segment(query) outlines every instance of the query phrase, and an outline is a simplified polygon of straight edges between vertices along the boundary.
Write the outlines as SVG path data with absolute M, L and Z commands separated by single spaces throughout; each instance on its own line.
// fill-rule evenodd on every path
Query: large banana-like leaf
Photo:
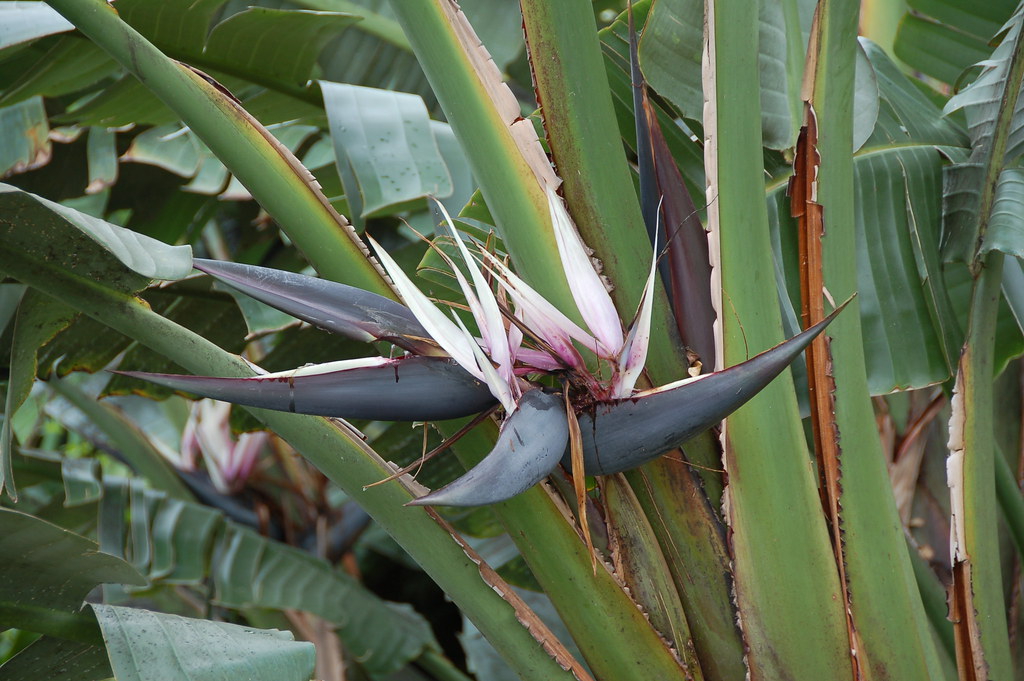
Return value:
M 896 57 L 915 69 L 946 84 L 955 85 L 965 69 L 985 58 L 991 52 L 989 41 L 1013 12 L 1018 3 L 1014 0 L 994 0 L 983 5 L 966 5 L 955 0 L 912 0 L 907 3 L 909 11 L 901 21 L 894 45 Z
M 1015 168 L 1007 168 L 1000 174 L 989 221 L 985 239 L 981 246 L 981 254 L 996 250 L 1018 258 L 1024 257 L 1024 172 Z
M 74 311 L 30 289 L 23 296 L 15 318 L 12 333 L 10 371 L 7 386 L 3 422 L 0 426 L 0 493 L 6 488 L 7 494 L 12 500 L 17 501 L 17 494 L 12 465 L 13 443 L 13 418 L 29 395 L 35 378 L 39 347 L 51 340 L 52 336 L 67 326 L 75 315 Z
M 83 263 L 79 269 L 82 274 L 104 279 L 128 290 L 139 291 L 146 283 L 146 279 L 176 279 L 185 276 L 191 268 L 191 249 L 186 246 L 179 247 L 171 246 L 8 185 L 0 185 L 0 207 L 6 215 L 17 215 L 19 219 L 35 222 L 38 230 L 30 236 L 6 222 L 0 238 L 9 247 L 20 247 L 42 254 L 47 249 L 43 242 L 51 239 L 67 248 L 81 249 Z M 101 270 L 96 263 L 109 263 Z
M 877 76 L 881 106 L 875 129 L 864 146 L 853 158 L 854 214 L 856 230 L 857 286 L 870 392 L 877 395 L 901 389 L 922 387 L 948 378 L 962 334 L 947 293 L 938 256 L 940 218 L 937 211 L 941 201 L 943 162 L 934 145 L 949 146 L 948 155 L 968 141 L 963 129 L 940 115 L 940 109 L 923 95 L 874 43 L 861 42 Z M 775 184 L 768 192 L 769 214 L 778 263 L 788 276 L 785 286 L 794 300 L 799 287 L 796 230 L 782 184 Z
M 0 666 L 0 681 L 21 681 L 25 679 L 45 678 L 54 681 L 102 681 L 110 678 L 111 668 L 105 649 L 100 646 L 68 641 L 53 637 L 44 636 L 22 650 Z
M 929 145 L 883 148 L 854 157 L 856 249 L 859 304 L 871 394 L 885 394 L 894 390 L 923 387 L 948 379 L 961 332 L 948 298 L 937 256 L 942 164 L 939 154 Z M 782 186 L 769 193 L 770 218 L 781 248 L 780 256 L 785 264 L 796 263 L 795 224 Z M 789 281 L 791 296 L 799 289 L 797 282 Z
M 330 205 L 316 184 L 290 151 L 284 148 L 225 91 L 198 72 L 170 59 L 112 12 L 91 10 L 89 2 L 63 4 L 55 1 L 54 7 L 76 20 L 78 28 L 93 37 L 123 65 L 131 70 L 190 126 L 289 233 L 294 243 L 307 253 L 318 255 L 313 259 L 325 276 L 346 280 L 387 296 L 390 290 L 378 270 L 367 260 L 362 246 L 348 224 Z
M 93 541 L 28 514 L 4 508 L 0 510 L 0 548 L 6 557 L 5 578 L 0 588 L 0 625 L 48 634 L 0 667 L 0 679 L 11 681 L 27 678 L 64 678 L 61 665 L 71 665 L 82 679 L 102 679 L 110 676 L 110 667 L 102 648 L 103 641 L 91 616 L 78 613 L 87 594 L 99 584 L 116 583 L 142 585 L 147 582 L 131 565 L 117 557 L 100 553 Z M 32 673 L 42 676 L 25 676 Z
M 241 609 L 253 607 L 306 610 L 336 624 L 338 634 L 367 671 L 384 674 L 397 671 L 434 643 L 427 623 L 406 606 L 384 602 L 361 587 L 355 580 L 312 555 L 268 538 L 226 519 L 218 510 L 190 502 L 173 499 L 137 484 L 101 478 L 96 470 L 82 477 L 100 488 L 99 534 L 105 538 L 104 550 L 118 556 L 145 557 L 136 566 L 155 584 L 198 585 L 211 578 L 217 600 L 223 606 Z M 131 525 L 111 521 L 123 517 L 130 503 L 134 515 Z M 68 473 L 66 462 L 62 462 L 65 480 Z
M 451 176 L 438 149 L 423 101 L 417 95 L 320 80 L 319 84 L 322 91 L 337 163 L 349 203 L 352 219 L 360 224 L 365 217 L 430 196 L 441 198 L 449 197 L 454 189 Z
M 112 670 L 117 679 L 129 681 L 219 681 L 225 677 L 238 676 L 255 681 L 306 681 L 312 675 L 315 658 L 314 643 L 296 640 L 290 631 L 262 630 L 228 623 L 189 618 L 128 607 L 91 604 L 103 634 Z
M 142 163 L 162 168 L 190 180 L 183 190 L 208 195 L 221 195 L 221 198 L 233 200 L 248 200 L 252 198 L 210 150 L 191 130 L 176 123 L 155 126 L 135 137 L 128 149 L 119 159 L 123 162 Z M 312 126 L 297 123 L 274 126 L 276 140 L 286 148 L 294 152 L 318 131 Z
M 966 146 L 968 139 L 963 129 L 957 122 L 941 115 L 941 110 L 893 61 L 879 46 L 869 40 L 861 38 L 860 44 L 869 60 L 877 81 L 880 101 L 879 112 L 871 135 L 859 153 L 864 154 L 873 149 L 911 143 L 931 143 L 949 146 Z
M 0 586 L 0 602 L 4 602 L 5 626 L 19 626 L 18 622 L 10 620 L 11 615 L 19 606 L 37 610 L 44 621 L 49 617 L 46 611 L 53 611 L 52 620 L 55 625 L 60 625 L 60 614 L 77 611 L 88 593 L 98 584 L 113 583 L 145 585 L 146 579 L 122 559 L 98 552 L 95 542 L 25 513 L 4 508 L 0 510 L 0 544 L 7 559 L 7 577 Z M 27 620 L 19 625 L 29 624 Z
M 0 49 L 17 45 L 49 35 L 73 30 L 74 26 L 43 2 L 20 2 L 0 5 Z

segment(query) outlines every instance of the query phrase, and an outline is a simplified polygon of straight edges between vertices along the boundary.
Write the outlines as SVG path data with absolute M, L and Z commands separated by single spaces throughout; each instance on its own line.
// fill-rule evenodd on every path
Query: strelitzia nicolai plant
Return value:
M 700 462 L 727 472 L 728 495 L 721 506 L 713 484 L 702 490 L 695 474 L 671 456 L 606 477 L 594 495 L 610 535 L 607 570 L 579 570 L 578 541 L 544 489 L 533 489 L 493 510 L 520 544 L 531 569 L 558 605 L 597 678 L 941 678 L 942 653 L 952 651 L 952 631 L 929 571 L 913 572 L 891 496 L 863 378 L 865 356 L 876 355 L 862 340 L 874 341 L 888 333 L 878 325 L 862 333 L 855 313 L 836 321 L 831 345 L 807 363 L 817 371 L 817 444 L 830 444 L 832 459 L 819 461 L 817 486 L 791 389 L 780 380 L 729 419 L 719 449 Z M 406 358 L 372 358 L 332 369 L 344 372 L 344 385 L 321 367 L 247 379 L 249 403 L 300 411 L 319 399 L 326 410 L 344 405 L 351 417 L 408 418 L 414 409 L 469 415 L 501 406 L 504 430 L 497 439 L 506 441 L 487 459 L 488 467 L 515 460 L 498 454 L 519 435 L 533 447 L 540 427 L 576 418 L 583 453 L 596 451 L 602 467 L 618 434 L 636 447 L 635 430 L 616 426 L 665 412 L 660 398 L 705 406 L 694 391 L 717 384 L 713 402 L 729 391 L 723 376 L 734 368 L 676 387 L 680 372 L 663 365 L 683 353 L 650 352 L 650 379 L 626 391 L 619 370 L 629 333 L 616 321 L 620 337 L 601 343 L 613 330 L 582 312 L 551 258 L 559 232 L 548 243 L 546 226 L 555 224 L 549 197 L 526 168 L 514 135 L 531 126 L 501 98 L 479 43 L 449 0 L 403 0 L 394 7 L 453 127 L 475 156 L 473 172 L 518 274 L 584 328 L 584 339 L 570 341 L 587 369 L 548 351 L 539 328 L 530 328 L 499 262 L 474 255 L 498 283 L 500 326 L 477 320 L 477 339 L 427 328 L 445 312 L 413 309 L 412 292 L 401 292 L 408 307 L 374 296 L 392 291 L 363 256 L 351 261 L 338 243 L 346 240 L 319 200 L 292 210 L 309 188 L 268 152 L 262 160 L 234 154 L 252 149 L 251 138 L 237 144 L 239 111 L 195 73 L 165 59 L 119 24 L 101 3 L 54 1 L 94 39 L 176 105 L 205 102 L 194 87 L 230 114 L 221 128 L 208 108 L 181 109 L 188 123 L 251 189 L 322 276 L 360 286 L 334 297 L 315 279 L 287 304 L 365 341 L 385 339 L 410 353 Z M 942 192 L 920 186 L 940 171 L 934 144 L 958 146 L 957 136 L 916 129 L 933 121 L 912 87 L 882 70 L 884 107 L 870 149 L 859 157 L 850 154 L 857 3 L 822 1 L 805 65 L 803 28 L 791 3 L 764 3 L 762 14 L 739 0 L 703 3 L 661 0 L 644 7 L 661 16 L 646 22 L 645 40 L 657 47 L 658 32 L 671 26 L 671 45 L 686 28 L 705 29 L 703 91 L 692 110 L 669 81 L 654 85 L 687 119 L 694 145 L 677 139 L 673 154 L 695 153 L 697 170 L 691 166 L 686 178 L 698 190 L 705 189 L 719 276 L 720 362 L 741 367 L 751 353 L 781 339 L 775 312 L 780 292 L 773 283 L 765 204 L 762 141 L 772 149 L 792 149 L 802 98 L 807 142 L 796 153 L 804 197 L 782 202 L 807 216 L 816 214 L 829 229 L 809 232 L 811 245 L 823 243 L 824 261 L 813 254 L 801 267 L 811 271 L 807 291 L 808 318 L 821 320 L 821 302 L 831 290 L 841 300 L 860 284 L 866 301 L 875 288 L 854 277 L 854 220 L 875 202 L 852 194 L 896 176 L 896 216 L 913 213 L 915 237 L 930 235 L 927 208 Z M 648 272 L 647 260 L 624 246 L 644 226 L 629 216 L 638 212 L 620 138 L 631 144 L 629 131 L 602 116 L 605 65 L 594 37 L 591 6 L 583 0 L 522 0 L 523 13 L 547 142 L 564 185 L 561 190 L 585 240 L 602 262 L 623 318 L 635 309 Z M 409 495 L 396 484 L 364 493 L 361 498 L 478 624 L 491 625 L 489 634 L 526 679 L 541 677 L 524 661 L 536 642 L 512 648 L 502 635 L 515 632 L 503 601 L 482 616 L 478 603 L 507 592 L 472 557 L 464 566 L 462 544 L 437 559 L 449 537 L 433 511 L 400 508 Z M 22 263 L 53 269 L 50 259 L 11 257 L 2 268 L 155 348 L 197 374 L 244 376 L 249 372 L 214 352 L 217 364 L 196 362 L 181 347 L 200 347 L 195 339 L 173 346 L 171 323 L 103 297 L 104 305 L 86 296 L 95 290 L 57 277 L 43 277 Z M 341 444 L 303 441 L 304 434 L 333 427 L 322 420 L 273 413 L 266 420 L 296 442 L 341 486 L 367 484 L 366 467 Z M 976 578 L 992 595 L 967 604 L 956 626 L 970 636 L 979 631 L 1004 648 L 1008 637 L 989 624 L 1005 603 L 998 579 Z M 197 262 L 238 285 L 274 289 L 286 275 L 238 269 L 229 277 L 229 263 Z M 961 677 L 1012 678 L 1008 663 L 980 647 Z M 975 516 L 982 539 L 996 523 L 970 510 L 994 497 L 984 488 L 965 496 L 966 517 Z M 469 492 L 492 497 L 487 468 L 458 484 Z M 768 153 L 773 203 L 788 155 Z M 786 84 L 758 82 L 759 63 L 765 71 L 786 61 Z M 914 253 L 932 283 L 942 272 L 931 267 L 927 242 Z M 978 482 L 990 481 L 991 460 L 967 464 Z M 656 300 L 651 343 L 665 348 Z M 528 328 L 521 343 L 510 343 L 514 320 Z M 593 621 L 619 616 L 612 637 Z M 678 53 L 661 62 L 662 76 L 681 65 Z M 890 215 L 876 219 L 886 236 L 897 233 Z M 992 410 L 978 399 L 963 402 L 982 417 Z M 641 674 L 634 665 L 654 659 L 660 671 Z M 947 636 L 949 651 L 934 650 L 933 635 Z M 997 570 L 997 561 L 974 553 L 973 562 Z M 475 280 L 470 260 L 459 256 L 465 279 Z M 494 438 L 478 437 L 478 453 L 490 451 Z M 893 284 L 892 299 L 904 300 L 905 283 Z M 764 138 L 767 118 L 784 123 Z M 583 441 L 588 430 L 601 432 L 589 449 Z M 974 347 L 992 337 L 979 325 Z M 702 440 L 693 439 L 686 455 L 693 460 Z M 191 379 L 220 387 L 222 379 Z M 614 93 L 619 109 L 629 97 Z
M 246 265 L 195 260 L 196 268 L 267 304 L 320 327 L 362 341 L 387 340 L 410 353 L 398 358 L 373 357 L 329 363 L 242 379 L 122 372 L 174 389 L 248 406 L 351 419 L 422 421 L 461 417 L 501 407 L 504 414 L 496 446 L 481 463 L 453 482 L 410 503 L 417 505 L 475 506 L 500 502 L 519 494 L 548 476 L 562 460 L 571 465 L 574 453 L 587 475 L 606 475 L 639 467 L 716 424 L 751 398 L 787 367 L 843 308 L 788 341 L 723 371 L 700 374 L 650 390 L 635 390 L 647 357 L 657 256 L 653 262 L 639 307 L 626 333 L 606 289 L 556 192 L 547 190 L 560 258 L 574 299 L 588 329 L 581 328 L 481 245 L 477 262 L 442 205 L 438 205 L 470 278 L 451 257 L 438 250 L 457 280 L 481 335 L 476 338 L 454 313 L 450 318 L 429 299 L 371 236 L 370 243 L 406 303 L 406 307 L 371 292 L 302 275 Z M 599 369 L 591 370 L 584 353 L 595 355 Z M 481 266 L 498 282 L 496 296 Z M 544 377 L 553 377 L 560 385 L 555 390 Z

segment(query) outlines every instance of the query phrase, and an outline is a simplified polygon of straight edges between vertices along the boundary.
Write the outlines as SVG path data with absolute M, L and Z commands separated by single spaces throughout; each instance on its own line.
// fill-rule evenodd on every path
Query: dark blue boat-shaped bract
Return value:
M 395 421 L 423 421 L 442 420 L 473 415 L 491 408 L 496 402 L 486 385 L 474 378 L 452 360 L 444 358 L 407 356 L 399 359 L 385 360 L 383 364 L 315 374 L 260 376 L 244 378 L 225 378 L 137 372 L 116 372 L 177 390 L 246 406 L 306 414 L 344 418 Z
M 534 389 L 523 394 L 516 410 L 503 423 L 497 442 L 492 450 L 483 460 L 464 475 L 444 487 L 412 501 L 408 505 L 477 506 L 500 502 L 522 493 L 548 476 L 557 465 L 568 442 L 568 427 L 563 398 L 560 394 Z
M 431 343 L 429 334 L 406 306 L 383 296 L 358 288 L 319 278 L 281 270 L 224 261 L 197 259 L 192 262 L 194 267 L 257 300 L 313 325 L 349 338 L 366 342 L 385 340 L 418 354 L 438 354 L 436 346 Z
M 668 386 L 644 392 L 633 397 L 597 404 L 591 409 L 578 415 L 583 442 L 585 470 L 588 475 L 606 475 L 637 467 L 663 454 L 720 422 L 744 404 L 782 373 L 845 306 L 846 302 L 822 321 L 790 339 L 742 363 L 675 386 Z M 567 453 L 562 464 L 569 465 Z

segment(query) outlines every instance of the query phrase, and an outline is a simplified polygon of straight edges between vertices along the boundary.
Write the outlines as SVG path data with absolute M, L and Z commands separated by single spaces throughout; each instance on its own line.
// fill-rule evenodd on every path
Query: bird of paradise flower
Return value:
M 369 239 L 405 305 L 361 289 L 303 275 L 242 264 L 195 259 L 195 267 L 254 298 L 316 326 L 364 342 L 385 340 L 406 351 L 402 357 L 346 360 L 246 378 L 224 378 L 123 372 L 177 390 L 248 406 L 342 418 L 405 421 L 432 421 L 473 415 L 500 407 L 501 425 L 495 448 L 476 466 L 451 483 L 410 502 L 417 505 L 473 506 L 495 503 L 511 498 L 544 479 L 563 461 L 590 475 L 610 474 L 640 466 L 722 421 L 777 377 L 840 312 L 845 302 L 822 322 L 738 365 L 646 390 L 635 389 L 647 358 L 656 267 L 654 261 L 635 316 L 625 331 L 609 295 L 558 195 L 549 189 L 548 198 L 559 256 L 584 329 L 522 280 L 502 260 L 480 246 L 475 257 L 443 207 L 439 206 L 461 259 L 461 266 L 439 249 L 458 282 L 480 335 L 475 336 L 451 309 L 448 315 L 420 290 L 379 244 Z M 583 352 L 594 354 L 599 369 L 589 368 Z

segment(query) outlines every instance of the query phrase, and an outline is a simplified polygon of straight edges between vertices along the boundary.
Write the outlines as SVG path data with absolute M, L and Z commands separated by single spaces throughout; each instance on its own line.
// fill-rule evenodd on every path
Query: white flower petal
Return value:
M 438 251 L 453 270 L 466 297 L 491 357 L 498 365 L 506 380 L 511 380 L 513 362 L 509 339 L 500 309 L 487 281 L 460 237 L 450 216 L 443 204 L 435 201 L 447 224 L 451 236 L 459 249 L 466 266 L 473 280 L 473 287 L 469 286 L 458 267 L 439 249 Z
M 318 364 L 312 364 L 293 369 L 271 373 L 263 373 L 258 376 L 262 379 L 308 376 L 353 369 L 377 366 L 390 362 L 390 359 L 381 357 L 367 357 L 336 361 Z
M 592 333 L 598 338 L 602 345 L 602 356 L 612 357 L 617 354 L 623 343 L 623 334 L 620 320 L 611 298 L 600 277 L 594 268 L 589 255 L 562 201 L 552 188 L 548 188 L 547 192 L 554 231 L 561 261 L 569 287 L 580 314 Z
M 575 339 L 584 346 L 597 352 L 599 344 L 597 340 L 567 317 L 552 304 L 512 272 L 498 259 L 485 251 L 483 251 L 493 271 L 518 308 L 525 326 L 558 353 L 561 358 L 571 366 L 584 369 L 578 353 L 572 345 L 570 339 Z
M 649 346 L 657 257 L 657 252 L 655 252 L 649 275 L 638 309 L 637 314 L 622 348 L 618 361 L 618 371 L 612 386 L 613 397 L 622 398 L 630 396 L 645 364 Z
M 474 342 L 474 355 L 477 367 L 483 376 L 483 380 L 490 390 L 492 394 L 502 405 L 509 415 L 516 409 L 516 403 L 510 384 L 495 369 L 490 360 L 483 352 L 478 345 Z M 462 322 L 453 311 L 452 315 L 455 322 L 464 332 L 469 333 Z
M 405 303 L 437 343 L 461 366 L 478 379 L 485 380 L 477 365 L 474 350 L 476 343 L 471 336 L 454 323 L 429 300 L 408 277 L 401 268 L 372 237 L 367 236 L 384 268 L 388 272 Z

